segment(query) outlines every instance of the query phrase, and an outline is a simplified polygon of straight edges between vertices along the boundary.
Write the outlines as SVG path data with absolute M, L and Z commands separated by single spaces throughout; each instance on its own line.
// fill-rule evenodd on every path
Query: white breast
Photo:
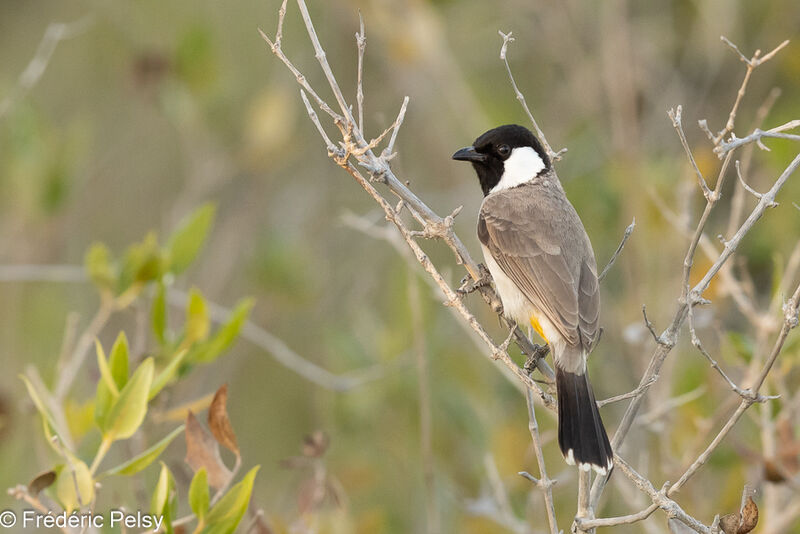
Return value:
M 511 279 L 506 275 L 495 261 L 488 248 L 482 245 L 485 263 L 494 281 L 496 289 L 502 302 L 505 316 L 515 321 L 522 330 L 526 332 L 531 323 L 531 317 L 536 317 L 540 324 L 545 335 L 552 343 L 562 339 L 556 328 L 530 301 Z

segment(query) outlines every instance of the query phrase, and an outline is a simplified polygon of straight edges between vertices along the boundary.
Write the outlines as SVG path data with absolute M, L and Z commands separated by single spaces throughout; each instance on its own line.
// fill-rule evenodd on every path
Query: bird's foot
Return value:
M 545 344 L 541 345 L 533 344 L 533 352 L 527 356 L 523 369 L 529 375 L 536 369 L 536 365 L 539 360 L 546 357 L 550 350 L 549 345 Z
M 477 290 L 482 287 L 488 286 L 492 283 L 492 278 L 490 273 L 483 263 L 478 265 L 480 277 L 476 280 L 473 280 L 472 276 L 468 274 L 461 280 L 461 285 L 456 291 L 459 295 L 464 296 L 469 294 Z

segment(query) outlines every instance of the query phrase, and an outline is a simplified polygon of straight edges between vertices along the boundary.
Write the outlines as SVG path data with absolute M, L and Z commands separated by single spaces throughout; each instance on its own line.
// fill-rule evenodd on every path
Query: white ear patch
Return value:
M 530 181 L 538 175 L 545 167 L 544 162 L 537 152 L 531 147 L 516 147 L 512 151 L 510 156 L 504 161 L 504 172 L 499 182 L 489 191 L 493 193 L 518 186 Z

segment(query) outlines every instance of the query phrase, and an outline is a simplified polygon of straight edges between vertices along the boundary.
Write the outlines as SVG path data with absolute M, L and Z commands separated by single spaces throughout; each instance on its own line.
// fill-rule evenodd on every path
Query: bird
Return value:
M 473 144 L 454 152 L 452 159 L 471 163 L 476 172 L 484 197 L 478 215 L 477 233 L 482 249 L 486 266 L 493 280 L 506 316 L 521 326 L 530 325 L 550 347 L 554 360 L 558 410 L 558 443 L 567 463 L 586 471 L 593 469 L 601 475 L 609 474 L 613 466 L 613 453 L 587 374 L 587 358 L 599 337 L 600 296 L 596 262 L 592 246 L 581 219 L 568 199 L 542 143 L 529 129 L 514 123 L 489 130 L 478 137 Z

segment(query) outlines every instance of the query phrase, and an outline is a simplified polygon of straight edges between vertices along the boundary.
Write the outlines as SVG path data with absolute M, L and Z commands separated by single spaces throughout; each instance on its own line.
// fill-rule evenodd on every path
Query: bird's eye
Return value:
M 502 157 L 506 157 L 510 154 L 511 150 L 509 146 L 505 144 L 498 146 L 497 151 L 498 154 Z

